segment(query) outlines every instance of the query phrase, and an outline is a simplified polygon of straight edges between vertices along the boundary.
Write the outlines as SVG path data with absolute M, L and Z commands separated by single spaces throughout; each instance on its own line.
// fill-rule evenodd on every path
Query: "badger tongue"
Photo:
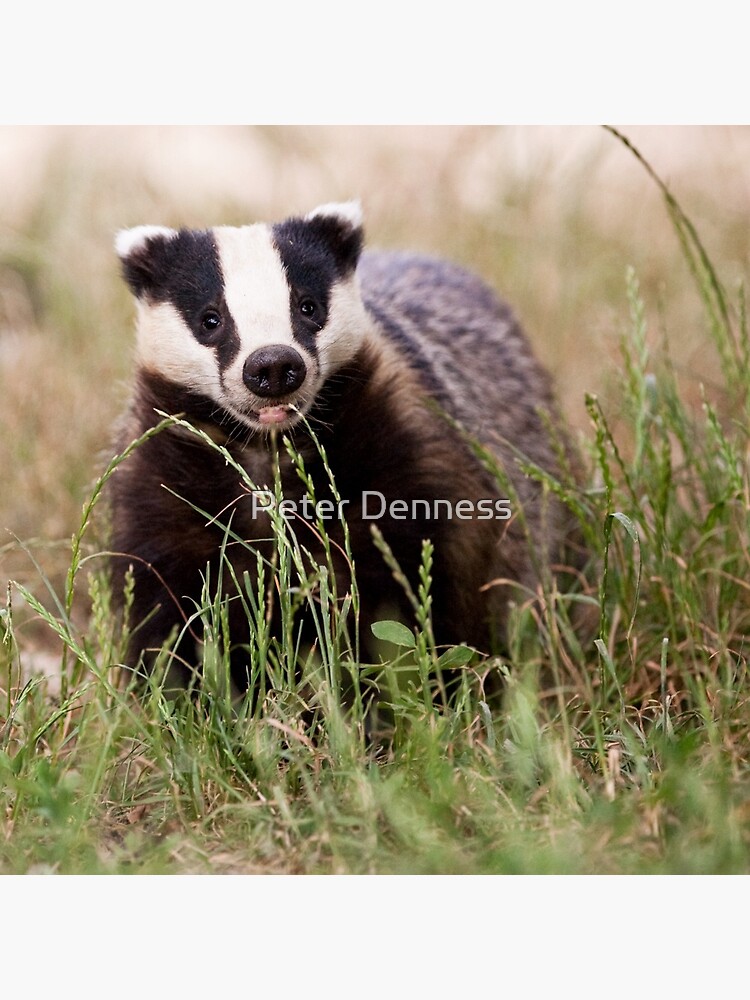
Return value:
M 270 406 L 262 408 L 258 412 L 258 419 L 261 424 L 270 425 L 279 424 L 284 422 L 288 419 L 290 408 L 287 406 Z

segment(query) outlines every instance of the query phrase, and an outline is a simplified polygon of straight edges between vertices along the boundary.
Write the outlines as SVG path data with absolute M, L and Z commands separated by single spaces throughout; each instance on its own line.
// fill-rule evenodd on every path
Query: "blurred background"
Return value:
M 112 248 L 116 230 L 145 222 L 192 227 L 276 220 L 326 201 L 359 198 L 363 204 L 369 245 L 416 249 L 452 258 L 480 272 L 516 308 L 539 355 L 553 372 L 563 411 L 583 444 L 590 438 L 583 393 L 595 392 L 616 426 L 620 341 L 629 325 L 625 272 L 634 267 L 646 305 L 650 344 L 667 343 L 688 397 L 699 407 L 701 387 L 718 383 L 718 370 L 700 302 L 657 186 L 630 150 L 600 126 L 376 126 L 205 126 L 0 127 L 0 584 L 14 578 L 41 590 L 36 560 L 54 588 L 61 588 L 70 559 L 70 538 L 80 522 L 82 504 L 111 450 L 111 426 L 127 401 L 134 311 Z M 732 295 L 747 271 L 750 189 L 750 128 L 743 126 L 618 126 L 666 183 L 696 227 L 713 262 Z

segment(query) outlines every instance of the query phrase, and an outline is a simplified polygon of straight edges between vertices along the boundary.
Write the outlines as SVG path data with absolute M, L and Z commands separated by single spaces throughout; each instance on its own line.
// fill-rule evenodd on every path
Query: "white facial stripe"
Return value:
M 172 381 L 216 400 L 220 398 L 221 389 L 215 352 L 209 347 L 200 344 L 191 333 L 178 311 L 171 303 L 145 304 L 139 301 L 137 305 L 138 316 L 136 350 L 138 362 L 143 368 L 159 374 Z
M 224 294 L 228 309 L 233 318 L 240 343 L 237 357 L 222 375 L 222 403 L 235 412 L 262 407 L 266 401 L 249 394 L 243 379 L 243 369 L 246 359 L 259 348 L 275 345 L 292 346 L 304 360 L 308 375 L 302 395 L 309 395 L 317 367 L 315 360 L 294 338 L 291 322 L 289 288 L 283 264 L 272 240 L 271 232 L 267 226 L 261 224 L 241 228 L 218 227 L 214 230 L 224 282 Z
M 324 378 L 354 358 L 371 324 L 360 296 L 357 279 L 353 277 L 348 281 L 332 286 L 330 297 L 327 323 L 317 338 L 319 360 L 321 368 L 321 376 Z
M 240 355 L 243 359 L 260 347 L 276 344 L 294 345 L 289 312 L 289 290 L 280 258 L 273 244 L 269 228 L 262 224 L 238 228 L 218 226 L 214 231 L 216 237 L 224 283 L 225 299 L 240 339 Z

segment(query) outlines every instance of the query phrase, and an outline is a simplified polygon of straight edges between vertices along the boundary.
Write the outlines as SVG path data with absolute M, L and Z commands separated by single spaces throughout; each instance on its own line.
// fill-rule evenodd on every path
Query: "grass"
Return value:
M 239 703 L 231 698 L 222 654 L 224 617 L 210 580 L 192 626 L 204 631 L 206 690 L 190 698 L 167 698 L 158 671 L 145 693 L 135 694 L 119 667 L 125 639 L 113 616 L 100 556 L 100 490 L 117 465 L 101 433 L 120 404 L 96 386 L 127 378 L 127 352 L 91 325 L 91 317 L 116 316 L 118 332 L 127 323 L 128 305 L 112 271 L 84 280 L 64 248 L 71 232 L 98 251 L 89 216 L 101 227 L 116 214 L 112 206 L 135 205 L 145 220 L 154 192 L 134 194 L 123 175 L 81 182 L 81 164 L 62 148 L 24 218 L 2 230 L 4 445 L 3 517 L 14 533 L 1 550 L 9 581 L 0 621 L 0 871 L 7 873 L 389 873 L 724 874 L 750 871 L 749 697 L 747 680 L 748 590 L 748 334 L 743 290 L 729 292 L 688 213 L 630 141 L 611 132 L 606 139 L 637 166 L 660 201 L 674 244 L 663 267 L 680 278 L 666 289 L 647 262 L 623 259 L 617 240 L 609 244 L 579 204 L 567 205 L 555 253 L 566 255 L 572 220 L 603 262 L 561 302 L 562 338 L 573 338 L 576 300 L 596 278 L 619 327 L 617 365 L 602 352 L 601 384 L 581 395 L 580 441 L 587 468 L 586 490 L 548 480 L 575 512 L 595 556 L 583 592 L 565 597 L 550 587 L 517 601 L 507 657 L 477 662 L 462 650 L 435 650 L 430 633 L 431 548 L 425 547 L 411 630 L 380 623 L 384 664 L 364 669 L 340 626 L 340 614 L 356 619 L 357 593 L 331 594 L 327 568 L 312 564 L 287 522 L 278 521 L 278 561 L 242 593 L 259 635 L 253 658 L 261 697 Z M 510 288 L 526 262 L 512 263 L 513 235 L 500 232 L 505 211 L 462 214 L 449 173 L 440 192 L 458 219 L 457 255 L 471 259 L 480 247 L 485 274 L 503 270 Z M 395 732 L 392 743 L 378 752 L 365 735 L 364 697 L 373 682 L 384 690 Z M 272 573 L 279 579 L 285 627 L 277 638 L 264 632 L 264 604 Z M 298 650 L 293 626 L 300 604 L 317 611 L 317 655 Z M 495 204 L 529 213 L 540 178 L 497 194 Z M 672 332 L 677 321 L 685 344 L 701 344 L 701 379 L 695 379 Z M 452 214 L 445 208 L 443 221 L 418 232 L 418 241 L 450 249 L 441 227 Z M 447 701 L 438 680 L 448 666 L 462 671 L 458 692 Z M 243 206 L 204 204 L 201 211 L 232 222 Z M 594 615 L 590 634 L 570 627 L 578 605 Z M 72 375 L 61 407 L 59 369 Z M 274 157 L 293 132 L 273 133 Z M 722 248 L 721 261 L 731 270 L 733 249 Z M 27 403 L 31 375 L 39 408 Z M 55 665 L 42 675 L 32 669 L 41 661 Z M 575 425 L 575 402 L 565 400 Z

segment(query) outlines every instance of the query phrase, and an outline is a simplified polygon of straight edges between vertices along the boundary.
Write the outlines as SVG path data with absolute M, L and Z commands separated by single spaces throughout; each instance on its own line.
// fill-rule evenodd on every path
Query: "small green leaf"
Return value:
M 447 650 L 438 658 L 438 666 L 441 668 L 451 668 L 465 665 L 471 660 L 474 655 L 474 650 L 464 645 L 460 645 Z
M 412 631 L 400 622 L 394 621 L 380 621 L 372 624 L 371 629 L 376 638 L 401 646 L 409 648 L 414 648 L 416 643 L 415 637 Z

